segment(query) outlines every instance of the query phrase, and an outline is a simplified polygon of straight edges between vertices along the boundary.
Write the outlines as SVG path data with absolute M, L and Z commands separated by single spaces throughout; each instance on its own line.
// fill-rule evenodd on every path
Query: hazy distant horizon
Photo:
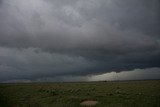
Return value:
M 30 83 L 34 82 L 32 83 L 47 82 L 88 82 L 109 81 L 127 81 L 132 80 L 130 81 L 135 80 L 160 80 L 160 73 L 159 68 L 153 68 L 149 69 L 136 69 L 132 71 L 123 71 L 118 73 L 114 72 L 107 73 L 95 75 L 81 76 L 66 76 L 52 77 L 37 79 L 31 79 L 33 80 L 27 79 L 23 79 L 9 80 L 0 82 L 1 83 Z

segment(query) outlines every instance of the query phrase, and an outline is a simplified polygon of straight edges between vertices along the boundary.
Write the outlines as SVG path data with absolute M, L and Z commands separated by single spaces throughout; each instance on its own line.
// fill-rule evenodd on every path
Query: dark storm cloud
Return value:
M 96 74 L 114 71 L 116 72 L 132 70 L 138 68 L 145 68 L 160 67 L 160 19 L 160 4 L 159 0 L 133 0 L 135 1 L 127 0 L 66 0 L 27 0 L 29 1 L 21 0 L 0 0 L 0 74 L 1 72 L 0 80 L 15 79 L 27 79 L 51 77 L 69 75 L 81 75 Z
M 0 70 L 1 76 L 0 74 L 0 79 L 14 78 L 19 79 L 27 78 L 28 79 L 32 78 L 49 76 L 60 75 L 76 74 L 76 72 L 81 72 L 81 73 L 85 72 L 86 69 L 94 67 L 94 62 L 91 62 L 80 56 L 70 56 L 62 54 L 56 53 L 52 53 L 43 52 L 39 49 L 32 48 L 17 50 L 19 49 L 15 49 L 5 48 L 1 47 L 0 50 Z

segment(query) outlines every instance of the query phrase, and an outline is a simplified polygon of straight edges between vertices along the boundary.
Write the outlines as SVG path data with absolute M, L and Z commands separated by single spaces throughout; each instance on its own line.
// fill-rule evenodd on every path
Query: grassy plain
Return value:
M 99 102 L 93 107 L 160 107 L 160 80 L 153 80 L 151 81 L 126 81 L 104 82 L 89 82 L 57 83 L 16 83 L 0 84 L 0 107 L 82 107 L 85 106 L 80 104 L 83 103 L 81 102 L 90 100 L 91 101 L 95 101 Z

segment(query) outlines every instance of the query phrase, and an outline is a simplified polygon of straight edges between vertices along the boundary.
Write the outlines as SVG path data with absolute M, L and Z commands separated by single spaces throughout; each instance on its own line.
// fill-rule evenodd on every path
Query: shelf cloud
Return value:
M 69 76 L 82 77 L 82 80 L 85 80 L 84 77 L 90 75 L 98 75 L 113 72 L 119 73 L 125 71 L 129 72 L 138 69 L 149 69 L 156 68 L 156 73 L 160 67 L 160 0 L 133 0 L 79 0 L 14 0 L 0 0 L 0 81 L 19 80 L 17 79 L 33 81 L 43 78 L 53 78 Z

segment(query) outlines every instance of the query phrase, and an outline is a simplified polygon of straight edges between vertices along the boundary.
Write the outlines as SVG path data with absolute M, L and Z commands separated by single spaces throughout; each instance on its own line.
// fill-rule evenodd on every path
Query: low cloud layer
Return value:
M 135 1 L 127 0 L 74 0 L 27 0 L 0 0 L 0 75 L 0 81 L 22 79 L 33 80 L 41 78 L 49 78 L 47 77 L 55 78 L 58 76 L 78 76 L 95 75 L 115 71 L 115 72 L 128 71 L 136 69 L 143 69 L 147 68 L 160 67 L 160 13 L 160 4 L 159 0 L 145 1 L 147 0 L 133 0 Z

